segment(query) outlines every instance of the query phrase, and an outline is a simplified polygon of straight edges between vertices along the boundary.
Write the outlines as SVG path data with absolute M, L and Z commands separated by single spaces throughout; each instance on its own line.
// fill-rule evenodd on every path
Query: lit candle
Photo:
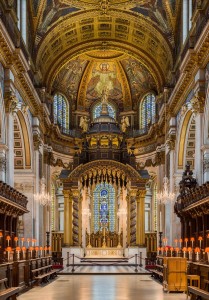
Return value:
M 188 238 L 185 238 L 185 245 L 187 249 Z
M 36 239 L 32 239 L 32 245 L 34 248 L 36 241 Z
M 28 247 L 29 247 L 30 239 L 31 238 L 27 238 Z
M 182 250 L 183 252 L 183 257 L 186 258 L 186 254 L 187 248 L 185 247 L 184 246 Z
M 23 236 L 21 239 L 22 246 L 23 248 L 25 238 Z
M 16 247 L 17 256 L 17 260 L 21 259 L 20 258 L 20 251 L 21 251 L 20 247 Z
M 205 251 L 207 254 L 207 259 L 209 263 L 209 247 L 207 247 L 206 246 Z
M 29 250 L 30 250 L 31 258 L 32 260 L 33 256 L 32 258 L 32 252 L 34 248 L 32 247 L 30 247 Z
M 171 257 L 172 257 L 174 249 L 172 246 L 170 249 L 171 253 Z
M 177 248 L 176 246 L 175 250 L 177 254 L 178 257 L 179 250 L 178 246 Z
M 192 248 L 194 248 L 194 239 L 195 241 L 194 237 L 191 237 L 190 240 L 192 244 Z
M 198 238 L 200 245 L 200 250 L 201 248 L 202 238 L 203 240 L 202 236 L 199 236 Z
M 40 247 L 40 254 L 42 258 L 43 247 Z
M 25 255 L 26 247 L 22 247 L 23 259 L 25 259 Z
M 9 247 L 9 243 L 11 239 L 11 237 L 10 236 L 6 236 L 6 239 L 8 243 L 8 247 Z
M 15 247 L 17 247 L 18 237 L 14 237 Z
M 164 247 L 166 247 L 167 243 L 167 238 L 165 238 L 167 237 L 163 238 Z
M 168 247 L 165 247 L 166 256 L 167 258 Z
M 192 248 L 190 247 L 188 247 L 189 259 L 190 260 L 192 260 Z
M 10 253 L 12 249 L 11 247 L 7 247 L 6 249 L 8 262 L 10 259 Z
M 38 257 L 38 253 L 39 247 L 36 246 L 35 249 L 36 253 L 36 257 Z
M 183 239 L 182 241 L 181 237 L 179 241 L 180 243 L 180 250 L 181 248 Z
M 2 244 L 2 239 L 3 235 L 1 231 L 0 234 L 0 249 Z
M 176 239 L 174 240 L 175 244 L 175 247 L 177 247 L 178 241 L 178 239 Z
M 158 247 L 157 250 L 157 255 L 161 254 L 160 253 L 160 249 L 162 248 Z
M 199 261 L 199 257 L 200 249 L 201 248 L 197 247 L 195 248 L 196 260 L 197 261 Z

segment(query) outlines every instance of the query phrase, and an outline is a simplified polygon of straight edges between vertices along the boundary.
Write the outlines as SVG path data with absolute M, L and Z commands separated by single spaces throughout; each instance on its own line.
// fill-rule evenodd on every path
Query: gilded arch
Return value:
M 184 165 L 184 154 L 185 149 L 186 137 L 188 129 L 192 115 L 192 111 L 190 109 L 186 114 L 182 124 L 180 135 L 179 142 L 179 151 L 177 152 L 178 154 L 178 168 L 179 168 L 183 169 Z

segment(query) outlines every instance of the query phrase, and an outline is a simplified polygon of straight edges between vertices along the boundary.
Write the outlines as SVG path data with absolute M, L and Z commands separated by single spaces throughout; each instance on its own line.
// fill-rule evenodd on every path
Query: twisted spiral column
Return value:
M 136 245 L 136 192 L 134 189 L 131 193 L 130 198 L 130 244 L 131 246 Z
M 77 190 L 75 191 L 73 191 L 73 231 L 73 244 L 74 246 L 78 246 L 79 244 L 79 191 Z

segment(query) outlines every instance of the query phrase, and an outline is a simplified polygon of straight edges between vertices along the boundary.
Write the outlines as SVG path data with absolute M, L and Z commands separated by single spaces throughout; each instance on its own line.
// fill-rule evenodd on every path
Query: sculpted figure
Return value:
M 124 115 L 121 120 L 121 128 L 122 132 L 124 132 L 125 133 L 127 129 L 127 127 L 131 126 L 130 125 L 128 116 L 125 117 Z
M 81 127 L 83 132 L 87 132 L 88 130 L 88 118 L 85 116 L 81 116 L 80 121 L 79 127 Z

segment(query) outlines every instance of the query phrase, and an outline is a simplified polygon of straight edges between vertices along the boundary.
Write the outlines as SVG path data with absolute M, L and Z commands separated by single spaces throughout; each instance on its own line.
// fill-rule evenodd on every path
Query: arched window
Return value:
M 113 232 L 117 229 L 115 228 L 116 224 L 115 219 L 116 219 L 115 196 L 115 190 L 112 184 L 105 183 L 101 183 L 96 186 L 96 187 L 93 193 L 94 200 L 93 213 L 94 223 L 93 221 L 94 226 L 93 230 L 95 231 L 93 232 L 102 231 L 102 228 L 106 228 L 107 231 Z
M 153 94 L 147 94 L 143 99 L 140 104 L 140 109 L 139 113 L 140 119 L 140 128 L 144 128 L 154 123 L 155 123 L 156 107 L 155 99 L 155 95 Z
M 183 43 L 184 43 L 186 39 L 191 28 L 192 22 L 191 20 L 192 16 L 192 0 L 183 0 L 183 4 L 182 19 L 182 31 L 183 29 L 182 35 Z
M 99 103 L 95 105 L 93 109 L 93 119 L 94 119 L 100 116 L 101 114 L 102 109 L 102 105 L 103 104 Z M 110 104 L 108 102 L 107 106 L 108 108 L 108 112 L 109 116 L 115 119 L 116 119 L 116 111 L 114 107 Z
M 69 129 L 69 112 L 67 100 L 66 101 L 65 97 L 60 94 L 55 94 L 54 97 L 53 107 L 54 115 L 54 124 L 57 124 L 62 130 L 66 130 Z
M 26 44 L 27 40 L 27 0 L 17 0 L 17 10 L 18 22 L 17 24 L 20 31 L 23 39 Z

